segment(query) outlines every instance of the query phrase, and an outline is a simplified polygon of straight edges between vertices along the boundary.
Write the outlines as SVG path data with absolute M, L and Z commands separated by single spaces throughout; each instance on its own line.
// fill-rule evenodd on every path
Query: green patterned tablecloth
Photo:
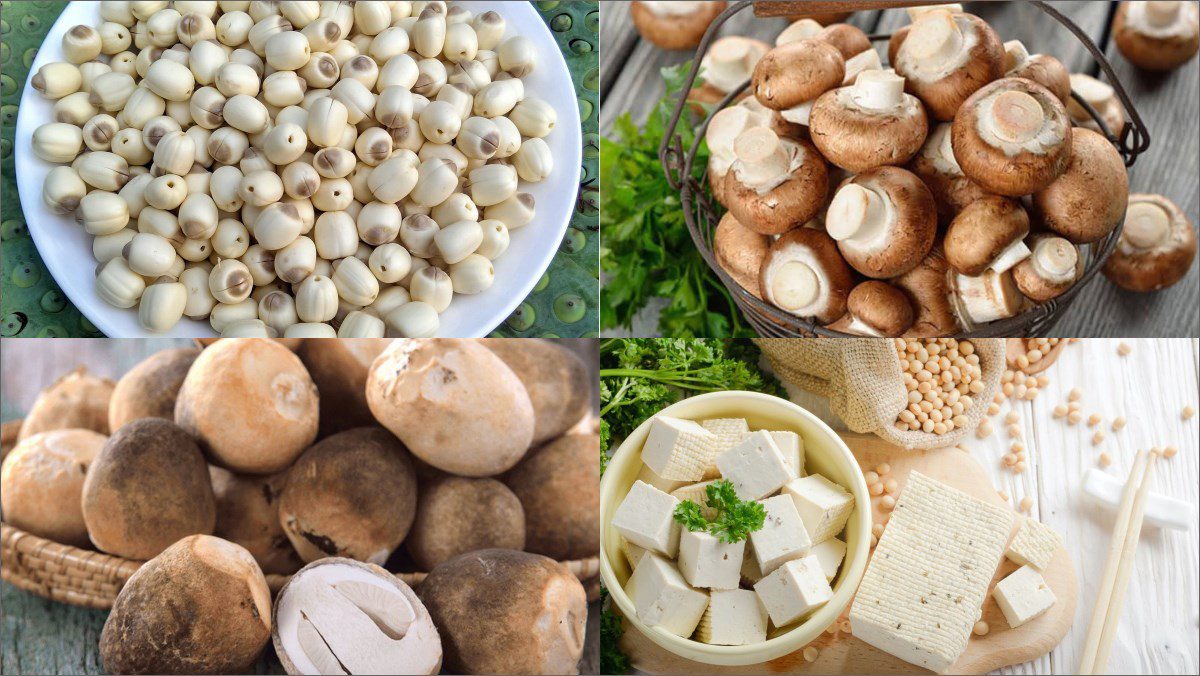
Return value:
M 595 337 L 598 323 L 598 155 L 599 11 L 597 1 L 586 1 L 534 3 L 556 37 L 575 83 L 583 132 L 583 161 L 576 212 L 551 266 L 530 295 L 494 334 L 502 336 Z M 0 2 L 0 195 L 0 335 L 7 337 L 101 336 L 97 329 L 72 306 L 46 269 L 27 230 L 14 181 L 13 137 L 21 91 L 38 48 L 66 2 L 12 2 Z

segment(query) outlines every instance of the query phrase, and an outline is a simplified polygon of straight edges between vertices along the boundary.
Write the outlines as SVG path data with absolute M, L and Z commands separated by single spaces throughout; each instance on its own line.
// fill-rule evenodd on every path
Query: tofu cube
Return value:
M 1017 628 L 1043 614 L 1056 602 L 1056 598 L 1040 573 L 1030 566 L 1025 565 L 1015 571 L 996 585 L 993 594 L 1011 628 Z
M 740 573 L 742 583 L 746 585 L 752 586 L 763 578 L 764 574 L 759 567 L 756 553 L 755 555 L 752 541 L 747 541 Z
M 804 462 L 804 449 L 803 440 L 797 433 L 789 431 L 769 431 L 772 437 L 796 477 L 801 477 L 805 475 Z
M 736 445 L 749 433 L 749 427 L 746 419 L 736 418 L 721 418 L 701 421 L 701 426 L 714 434 L 716 438 L 713 448 L 713 458 Z M 704 480 L 715 479 L 721 475 L 714 461 L 706 469 Z
M 745 541 L 727 543 L 708 533 L 683 530 L 680 535 L 679 554 L 679 569 L 685 579 L 691 586 L 713 589 L 736 589 L 740 581 L 740 572 L 744 555 Z
M 717 509 L 707 506 L 707 499 L 706 490 L 708 486 L 714 483 L 715 480 L 692 484 L 681 487 L 671 492 L 671 495 L 680 501 L 691 500 L 700 506 L 701 513 L 706 519 L 711 520 L 717 516 Z
M 638 617 L 648 625 L 657 626 L 671 633 L 687 638 L 693 634 L 708 604 L 709 598 L 708 593 L 690 587 L 672 563 L 652 552 L 643 558 L 624 587 L 634 605 Z
M 638 545 L 632 543 L 622 537 L 620 541 L 621 550 L 626 559 L 629 563 L 631 569 L 635 569 L 643 556 L 649 551 Z
M 716 436 L 696 422 L 667 416 L 657 416 L 652 421 L 649 433 L 642 450 L 642 461 L 663 479 L 693 482 L 701 480 L 713 459 Z
M 643 464 L 635 480 L 644 482 L 665 493 L 671 493 L 679 488 L 690 484 L 691 482 L 664 479 L 658 475 L 649 467 Z
M 796 621 L 828 602 L 832 598 L 833 592 L 815 555 L 787 562 L 755 584 L 754 588 L 767 610 L 771 620 L 778 627 L 783 627 Z
M 1048 526 L 1027 517 L 1006 550 L 1006 557 L 1019 565 L 1027 565 L 1043 572 L 1048 566 L 1055 552 L 1061 544 L 1061 540 L 1058 534 Z
M 754 591 L 741 589 L 719 590 L 711 592 L 709 604 L 697 628 L 696 639 L 704 643 L 715 645 L 750 645 L 765 641 L 768 622 L 767 612 Z
M 626 540 L 643 548 L 674 558 L 678 549 L 680 525 L 674 518 L 674 512 L 679 503 L 677 499 L 641 481 L 636 481 L 614 514 L 611 524 Z
M 817 557 L 827 578 L 831 582 L 837 576 L 840 566 L 845 556 L 847 545 L 840 539 L 832 538 L 812 547 L 811 554 Z
M 732 483 L 737 494 L 743 500 L 758 500 L 774 493 L 795 477 L 768 431 L 757 431 L 749 434 L 739 443 L 732 448 L 717 456 L 716 463 L 722 477 Z
M 813 544 L 819 544 L 839 534 L 844 528 L 853 510 L 854 504 L 854 497 L 841 486 L 818 474 L 813 474 L 789 482 L 783 489 L 783 493 L 792 499 L 807 529 Z
M 761 574 L 770 574 L 785 562 L 807 556 L 812 545 L 805 526 L 790 497 L 783 495 L 779 495 L 761 501 L 766 511 L 763 528 L 751 533 L 750 538 Z

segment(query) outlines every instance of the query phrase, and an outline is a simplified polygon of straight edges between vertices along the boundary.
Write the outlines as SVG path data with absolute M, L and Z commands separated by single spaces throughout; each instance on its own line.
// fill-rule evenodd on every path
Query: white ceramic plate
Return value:
M 510 249 L 495 262 L 495 284 L 485 292 L 474 296 L 456 295 L 450 307 L 442 314 L 439 335 L 457 337 L 483 337 L 501 323 L 527 296 L 552 261 L 575 208 L 582 143 L 577 101 L 570 74 L 554 37 L 534 8 L 527 2 L 502 3 L 466 1 L 454 3 L 476 12 L 494 9 L 506 18 L 509 34 L 520 34 L 532 40 L 537 52 L 537 68 L 525 79 L 526 89 L 551 104 L 559 112 L 555 130 L 546 139 L 557 169 L 542 183 L 521 185 L 521 190 L 535 195 L 537 215 L 531 224 L 512 232 Z M 15 135 L 15 164 L 18 189 L 28 228 L 44 261 L 63 292 L 96 327 L 110 337 L 137 337 L 151 335 L 139 326 L 135 309 L 117 309 L 104 302 L 94 291 L 95 262 L 91 252 L 91 237 L 69 216 L 54 215 L 43 203 L 42 188 L 46 174 L 55 166 L 36 157 L 31 150 L 32 133 L 37 126 L 51 120 L 53 103 L 39 95 L 27 81 L 22 95 Z M 46 63 L 61 60 L 61 40 L 65 32 L 77 24 L 99 25 L 99 2 L 71 2 L 52 27 L 30 69 L 30 76 Z M 215 335 L 208 322 L 184 319 L 165 336 L 193 337 Z

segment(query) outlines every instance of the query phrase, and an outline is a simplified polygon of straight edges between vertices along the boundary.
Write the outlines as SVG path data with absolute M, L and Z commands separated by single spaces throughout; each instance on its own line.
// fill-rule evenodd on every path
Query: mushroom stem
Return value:
M 945 3 L 943 4 L 911 7 L 906 10 L 910 20 L 915 22 L 919 17 L 932 11 L 947 11 L 953 13 L 961 13 L 963 9 L 962 3 Z
M 852 57 L 845 62 L 845 76 L 843 80 L 843 86 L 853 84 L 861 73 L 868 71 L 882 69 L 882 63 L 878 52 L 873 49 L 870 49 Z
M 1032 263 L 1039 276 L 1056 283 L 1071 280 L 1074 276 L 1078 263 L 1078 250 L 1066 239 L 1059 237 L 1048 237 L 1038 241 L 1032 254 Z
M 804 39 L 815 37 L 823 30 L 823 26 L 818 22 L 810 18 L 803 18 L 788 26 L 776 39 L 775 46 L 781 46 Z
M 1164 242 L 1168 237 L 1170 229 L 1170 218 L 1166 211 L 1154 203 L 1148 202 L 1136 202 L 1130 204 L 1127 210 L 1124 231 L 1124 238 L 1137 249 L 1149 249 Z
M 1144 3 L 1144 12 L 1148 25 L 1155 28 L 1164 28 L 1172 25 L 1178 17 L 1182 6 L 1182 2 L 1174 1 L 1152 0 Z
M 885 200 L 877 192 L 851 182 L 839 190 L 835 195 L 828 210 L 826 218 L 826 228 L 831 237 L 838 241 L 852 240 L 857 241 L 870 241 L 884 230 L 887 220 L 887 206 Z
M 734 154 L 741 163 L 741 176 L 746 184 L 762 184 L 789 173 L 791 161 L 786 149 L 777 134 L 765 127 L 753 127 L 740 134 L 734 142 Z
M 812 108 L 816 99 L 802 103 L 792 108 L 780 111 L 780 115 L 787 121 L 796 124 L 808 126 Z
M 724 174 L 735 158 L 734 150 L 735 142 L 742 133 L 760 123 L 757 114 L 743 106 L 731 106 L 720 111 L 713 117 L 706 131 L 706 139 L 712 160 L 719 174 Z
M 899 105 L 903 101 L 904 86 L 905 80 L 892 71 L 878 70 L 868 70 L 859 75 L 853 87 L 851 95 L 856 104 L 865 109 L 877 111 L 889 110 Z
M 1041 129 L 1045 120 L 1044 111 L 1034 97 L 1022 91 L 1010 90 L 998 94 L 993 102 L 990 120 L 995 134 L 1002 140 L 1017 143 L 1023 143 L 1033 138 Z
M 998 273 L 1002 273 L 1010 269 L 1018 263 L 1031 255 L 1030 251 L 1026 244 L 1021 240 L 1017 240 L 1004 250 L 995 260 L 991 265 L 991 269 Z
M 1019 40 L 1012 40 L 1004 43 L 1005 54 L 1004 69 L 1006 73 L 1010 72 L 1018 68 L 1024 64 L 1029 60 L 1030 56 L 1024 44 Z
M 789 311 L 796 311 L 809 306 L 817 300 L 819 293 L 819 278 L 816 272 L 807 264 L 796 261 L 790 261 L 781 266 L 774 276 L 771 288 L 774 301 L 783 309 Z
M 751 48 L 751 44 L 748 40 L 735 39 L 731 40 L 727 39 L 717 41 L 709 52 L 706 67 L 709 72 L 706 80 L 721 82 L 741 82 L 749 79 L 755 62 L 756 53 Z
M 988 271 L 976 278 L 952 272 L 952 299 L 956 314 L 966 330 L 971 331 L 974 326 L 1010 317 L 1016 314 L 1020 306 L 1020 293 L 1016 288 L 1011 274 Z
M 1114 95 L 1114 89 L 1107 84 L 1097 79 L 1077 74 L 1071 77 L 1072 90 L 1090 105 L 1098 110 L 1108 102 Z M 1090 119 L 1090 115 L 1072 98 L 1067 103 L 1069 112 L 1074 119 Z
M 914 22 L 905 42 L 908 46 L 909 52 L 915 59 L 933 64 L 946 63 L 962 50 L 964 39 L 962 33 L 950 12 L 945 9 L 938 9 L 921 14 Z

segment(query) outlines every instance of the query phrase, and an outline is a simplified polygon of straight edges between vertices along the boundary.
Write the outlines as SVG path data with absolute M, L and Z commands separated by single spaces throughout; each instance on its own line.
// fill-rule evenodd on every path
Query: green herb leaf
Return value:
M 623 628 L 620 616 L 609 608 L 607 590 L 601 585 L 601 615 L 600 638 L 600 672 L 606 674 L 627 674 L 633 669 L 629 657 L 622 652 L 619 646 L 619 642 L 623 634 Z
M 700 505 L 691 500 L 683 500 L 676 508 L 674 512 L 674 520 L 683 525 L 688 531 L 695 532 L 706 532 L 709 528 L 709 523 L 702 514 Z

